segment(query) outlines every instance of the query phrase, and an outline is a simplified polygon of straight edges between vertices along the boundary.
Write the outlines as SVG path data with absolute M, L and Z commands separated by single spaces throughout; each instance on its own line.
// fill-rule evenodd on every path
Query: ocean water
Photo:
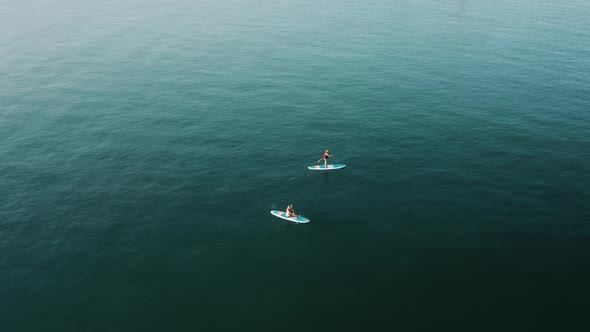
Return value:
M 271 330 L 526 331 L 579 331 L 588 329 L 590 265 L 590 2 L 578 0 L 469 1 L 399 0 L 336 1 L 284 0 L 154 0 L 61 0 L 13 1 L 0 1 L 0 321 L 2 331 L 264 331 Z M 323 173 L 307 171 L 327 147 L 333 154 L 332 162 L 347 164 L 346 170 Z M 270 216 L 270 209 L 283 209 L 289 202 L 312 223 L 299 225 Z

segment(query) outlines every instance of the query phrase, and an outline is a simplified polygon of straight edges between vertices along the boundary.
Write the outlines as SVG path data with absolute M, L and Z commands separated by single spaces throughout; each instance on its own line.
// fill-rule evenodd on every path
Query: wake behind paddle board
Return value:
M 308 219 L 300 216 L 296 218 L 294 217 L 287 217 L 287 216 L 286 212 L 282 211 L 272 210 L 271 213 L 272 214 L 277 217 L 291 221 L 298 223 L 308 223 L 311 221 Z
M 333 170 L 342 169 L 346 166 L 343 164 L 335 164 L 331 165 L 326 165 L 328 166 L 321 165 L 317 165 L 309 166 L 308 169 L 313 170 L 318 170 L 322 171 Z

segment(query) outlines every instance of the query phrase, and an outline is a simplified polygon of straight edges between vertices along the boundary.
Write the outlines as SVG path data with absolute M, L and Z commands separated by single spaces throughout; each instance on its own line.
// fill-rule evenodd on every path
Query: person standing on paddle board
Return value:
M 324 151 L 323 158 L 320 159 L 316 162 L 320 162 L 322 159 L 324 162 L 324 166 L 327 166 L 327 162 L 328 160 L 331 156 L 328 149 L 327 149 Z
M 286 209 L 287 218 L 288 217 L 293 217 L 295 218 L 300 217 L 294 213 L 294 210 L 292 204 L 289 204 Z

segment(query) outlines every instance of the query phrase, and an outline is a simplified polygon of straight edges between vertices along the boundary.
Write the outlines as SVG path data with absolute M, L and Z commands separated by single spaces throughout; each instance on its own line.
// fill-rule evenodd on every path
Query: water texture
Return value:
M 333 0 L 200 0 L 8 1 L 0 1 L 0 319 L 3 331 L 97 331 L 334 330 L 465 331 L 587 330 L 590 265 L 590 7 L 589 1 Z M 331 161 L 348 165 L 344 170 L 326 173 L 307 171 L 327 147 L 334 155 Z M 299 225 L 271 216 L 270 209 L 284 209 L 289 202 L 312 223 Z

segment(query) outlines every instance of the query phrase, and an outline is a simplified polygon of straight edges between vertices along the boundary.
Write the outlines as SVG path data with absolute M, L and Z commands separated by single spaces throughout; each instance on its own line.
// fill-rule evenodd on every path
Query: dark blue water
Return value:
M 3 331 L 149 331 L 280 330 L 521 331 L 586 330 L 590 272 L 590 3 L 581 0 L 469 1 L 355 1 L 263 0 L 88 1 L 45 0 L 0 3 L 0 319 Z M 348 164 L 345 170 L 325 173 L 307 171 L 327 147 L 334 155 L 331 162 Z M 312 223 L 299 225 L 273 217 L 268 211 L 283 208 L 290 203 Z

